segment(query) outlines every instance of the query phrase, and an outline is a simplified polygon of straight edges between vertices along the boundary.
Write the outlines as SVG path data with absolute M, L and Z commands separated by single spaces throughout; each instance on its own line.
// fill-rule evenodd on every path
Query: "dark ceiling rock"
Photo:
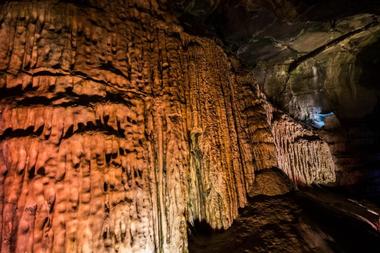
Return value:
M 366 117 L 376 108 L 378 95 L 380 90 L 374 85 L 370 85 L 367 78 L 362 77 L 364 72 L 369 72 L 374 69 L 367 66 L 379 60 L 380 56 L 374 49 L 380 35 L 379 17 L 367 14 L 362 14 L 342 19 L 337 21 L 334 29 L 327 30 L 323 27 L 310 26 L 307 30 L 303 30 L 297 37 L 287 40 L 277 41 L 277 50 L 282 49 L 280 53 L 269 59 L 263 59 L 257 58 L 258 62 L 254 69 L 257 78 L 264 88 L 265 93 L 277 104 L 297 119 L 313 121 L 316 116 L 332 112 L 336 113 L 340 119 L 352 119 Z M 241 59 L 247 56 L 240 54 Z
M 376 42 L 379 25 L 380 4 L 374 0 L 355 1 L 339 0 L 335 1 L 319 0 L 315 1 L 283 0 L 210 0 L 206 1 L 194 0 L 185 0 L 181 1 L 168 1 L 169 7 L 175 11 L 187 29 L 192 32 L 205 34 L 222 40 L 227 51 L 235 55 L 248 70 L 253 70 L 258 81 L 271 101 L 297 119 L 319 125 L 312 117 L 323 117 L 324 113 L 336 112 L 343 119 L 361 118 L 371 113 L 377 104 L 377 92 L 374 85 L 364 84 L 372 76 L 363 73 L 373 71 L 372 61 L 377 62 L 375 46 L 362 53 L 360 51 Z M 364 60 L 367 53 L 371 51 L 369 60 Z

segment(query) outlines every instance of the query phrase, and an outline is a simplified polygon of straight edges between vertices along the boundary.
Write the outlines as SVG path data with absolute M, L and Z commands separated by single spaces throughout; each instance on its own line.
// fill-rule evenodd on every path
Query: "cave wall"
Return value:
M 378 127 L 379 90 L 377 86 L 377 63 L 379 58 L 378 49 L 380 31 L 379 16 L 370 14 L 359 14 L 335 20 L 334 27 L 330 27 L 325 23 L 313 24 L 294 38 L 288 38 L 278 42 L 289 47 L 278 47 L 281 56 L 263 60 L 254 68 L 255 75 L 269 99 L 288 114 L 313 128 L 328 144 L 333 155 L 336 166 L 338 185 L 352 185 L 360 183 L 377 184 L 373 182 L 364 182 L 371 173 L 375 176 L 368 181 L 376 181 L 380 149 Z M 251 51 L 255 52 L 253 45 L 247 46 Z
M 63 3 L 55 1 L 11 1 L 0 6 L 0 86 L 1 90 L 0 111 L 0 232 L 1 252 L 187 252 L 187 224 L 202 219 L 216 229 L 228 228 L 238 213 L 238 208 L 244 206 L 255 179 L 255 171 L 279 166 L 296 182 L 308 184 L 314 182 L 330 182 L 335 181 L 329 151 L 323 141 L 294 121 L 271 106 L 252 79 L 234 74 L 227 56 L 214 41 L 185 34 L 172 16 L 162 11 L 156 1 L 98 1 Z
M 378 130 L 379 126 L 379 77 L 378 73 L 380 58 L 379 52 L 380 38 L 380 6 L 378 1 L 372 0 L 299 1 L 293 0 L 245 0 L 227 1 L 205 0 L 167 1 L 189 32 L 217 38 L 223 42 L 224 49 L 237 58 L 241 64 L 240 69 L 253 72 L 258 83 L 270 101 L 287 114 L 315 130 L 328 143 L 336 165 L 337 185 L 346 186 L 362 185 L 368 196 L 376 192 L 375 200 L 379 198 L 380 135 Z M 358 188 L 351 191 L 358 192 Z
M 247 150 L 251 150 L 253 157 L 256 172 L 275 167 L 281 168 L 295 184 L 304 185 L 309 185 L 313 183 L 318 183 L 325 184 L 334 183 L 336 178 L 336 166 L 331 153 L 328 143 L 314 131 L 298 122 L 294 119 L 280 111 L 271 105 L 265 95 L 258 86 L 251 85 L 255 82 L 252 73 L 238 77 L 239 82 L 238 86 L 240 91 L 238 97 L 239 104 L 243 119 L 241 122 L 241 132 L 250 137 L 250 144 Z

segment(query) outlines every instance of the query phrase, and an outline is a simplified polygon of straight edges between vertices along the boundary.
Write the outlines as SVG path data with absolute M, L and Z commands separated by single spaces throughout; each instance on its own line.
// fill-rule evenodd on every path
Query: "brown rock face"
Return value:
M 282 195 L 287 193 L 293 190 L 292 184 L 288 177 L 281 171 L 277 169 L 267 169 L 269 170 L 264 170 L 256 174 L 255 182 L 252 188 L 252 191 L 248 194 L 251 196 L 262 195 L 271 196 Z
M 294 183 L 299 184 L 308 185 L 314 183 L 331 183 L 335 181 L 335 165 L 328 144 L 324 141 L 316 134 L 295 121 L 291 118 L 272 107 L 267 101 L 263 93 L 257 88 L 247 85 L 251 79 L 245 76 L 238 84 L 238 89 L 241 90 L 238 95 L 238 103 L 242 112 L 241 128 L 242 136 L 249 136 L 249 146 L 247 149 L 253 153 L 252 158 L 254 160 L 255 170 L 268 169 L 274 167 L 278 167 L 285 172 Z
M 326 182 L 335 180 L 328 147 L 320 140 L 312 140 L 309 144 L 301 142 L 306 130 L 289 119 L 274 119 L 274 110 L 252 83 L 248 85 L 233 74 L 227 56 L 213 41 L 190 36 L 168 20 L 170 15 L 161 12 L 154 1 L 102 2 L 84 7 L 79 5 L 40 1 L 36 2 L 9 2 L 1 6 L 0 21 L 0 86 L 1 90 L 0 111 L 0 252 L 187 252 L 187 221 L 204 220 L 214 228 L 228 228 L 238 213 L 238 208 L 246 205 L 246 196 L 253 183 L 255 170 L 278 166 L 294 178 L 305 183 L 319 182 L 319 175 L 327 172 Z M 296 135 L 287 135 L 295 129 Z

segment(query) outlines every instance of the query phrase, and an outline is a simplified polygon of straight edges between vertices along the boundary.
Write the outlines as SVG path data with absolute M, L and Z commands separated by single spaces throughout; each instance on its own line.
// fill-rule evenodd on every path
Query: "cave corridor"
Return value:
M 380 0 L 41 0 L 0 0 L 0 253 L 104 253 L 146 252 L 169 253 L 312 252 L 317 253 L 380 252 Z

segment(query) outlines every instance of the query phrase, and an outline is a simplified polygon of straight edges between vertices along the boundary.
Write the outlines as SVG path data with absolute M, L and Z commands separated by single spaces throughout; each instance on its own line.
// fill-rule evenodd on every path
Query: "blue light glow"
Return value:
M 314 108 L 313 112 L 311 113 L 310 118 L 312 122 L 312 125 L 317 128 L 322 128 L 324 125 L 325 127 L 325 119 L 330 116 L 334 115 L 334 113 L 333 112 L 325 113 L 321 113 L 321 109 L 317 107 L 318 108 Z

